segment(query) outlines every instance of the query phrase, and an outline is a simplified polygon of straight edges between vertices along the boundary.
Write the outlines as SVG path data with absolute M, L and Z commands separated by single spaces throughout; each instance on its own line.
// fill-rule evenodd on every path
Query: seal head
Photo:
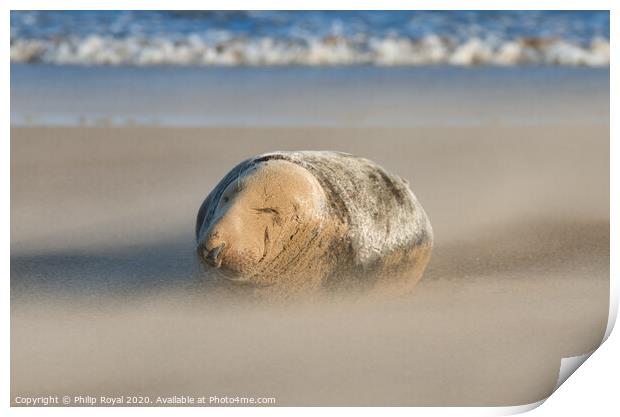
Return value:
M 298 165 L 284 160 L 275 159 L 252 163 L 244 163 L 242 168 L 233 170 L 234 174 L 227 176 L 217 188 L 212 203 L 203 209 L 209 211 L 197 228 L 198 254 L 203 265 L 221 278 L 236 282 L 264 286 L 271 285 L 276 277 L 284 278 L 302 269 L 308 269 L 311 255 L 318 255 L 315 244 L 322 239 L 317 239 L 327 218 L 326 197 L 320 184 L 310 172 Z

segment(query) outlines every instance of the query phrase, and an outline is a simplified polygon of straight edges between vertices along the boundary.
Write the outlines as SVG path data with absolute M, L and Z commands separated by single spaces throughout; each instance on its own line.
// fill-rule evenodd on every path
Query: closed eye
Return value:
M 260 213 L 264 213 L 274 215 L 278 215 L 279 213 L 276 209 L 268 207 L 266 208 L 254 208 L 255 211 Z

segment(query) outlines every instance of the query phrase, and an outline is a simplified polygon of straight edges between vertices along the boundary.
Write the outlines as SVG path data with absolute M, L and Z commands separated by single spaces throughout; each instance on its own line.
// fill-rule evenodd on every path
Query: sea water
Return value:
M 11 62 L 94 65 L 218 65 L 222 66 L 303 65 L 353 65 L 368 64 L 381 66 L 446 64 L 459 66 L 488 65 L 510 66 L 527 64 L 609 66 L 609 12 L 603 11 L 251 11 L 11 11 Z

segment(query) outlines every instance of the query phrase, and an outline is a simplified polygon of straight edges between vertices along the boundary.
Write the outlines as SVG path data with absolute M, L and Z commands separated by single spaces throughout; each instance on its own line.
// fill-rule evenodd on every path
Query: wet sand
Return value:
M 119 126 L 232 127 L 450 127 L 514 125 L 554 126 L 609 125 L 609 68 L 534 66 L 457 68 L 444 66 L 412 67 L 335 66 L 319 67 L 179 67 L 137 67 L 22 65 L 11 64 L 11 126 L 77 126 L 96 127 Z
M 607 322 L 609 295 L 609 128 L 604 124 L 518 126 L 371 128 L 13 128 L 11 132 L 11 395 L 232 395 L 276 397 L 276 405 L 517 405 L 535 402 L 549 395 L 556 384 L 561 358 L 590 352 L 599 345 Z M 435 232 L 435 247 L 430 266 L 413 295 L 390 297 L 339 296 L 272 305 L 225 299 L 193 289 L 195 271 L 193 229 L 196 212 L 205 195 L 234 164 L 250 155 L 277 149 L 336 149 L 369 157 L 408 180 L 430 218 Z

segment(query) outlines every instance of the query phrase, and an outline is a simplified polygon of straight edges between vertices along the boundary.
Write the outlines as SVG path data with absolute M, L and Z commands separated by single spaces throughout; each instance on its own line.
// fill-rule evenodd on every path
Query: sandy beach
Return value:
M 607 323 L 609 286 L 609 128 L 585 115 L 583 120 L 571 120 L 571 125 L 412 127 L 327 128 L 23 127 L 11 129 L 11 395 L 232 395 L 276 397 L 276 405 L 521 405 L 548 397 L 556 384 L 561 358 L 590 352 L 599 345 Z M 370 157 L 409 181 L 432 221 L 436 239 L 430 266 L 413 296 L 385 298 L 345 297 L 306 300 L 276 305 L 234 302 L 193 290 L 195 271 L 193 229 L 196 212 L 203 198 L 232 165 L 249 156 L 274 149 L 336 149 Z

